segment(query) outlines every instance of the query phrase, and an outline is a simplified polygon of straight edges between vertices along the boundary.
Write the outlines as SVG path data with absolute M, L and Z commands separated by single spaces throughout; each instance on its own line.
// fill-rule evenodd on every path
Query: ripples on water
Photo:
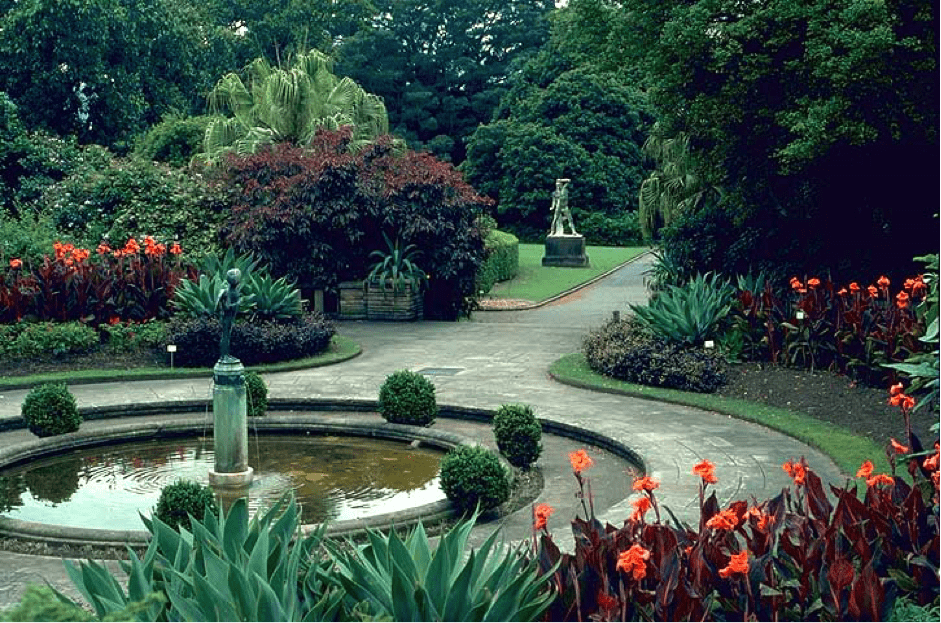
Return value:
M 214 465 L 212 438 L 178 438 L 84 449 L 0 471 L 0 513 L 26 521 L 81 527 L 143 530 L 138 512 L 149 515 L 163 487 L 181 478 L 208 484 L 208 472 Z M 303 523 L 352 519 L 399 510 L 444 499 L 436 477 L 442 453 L 428 449 L 414 449 L 403 443 L 365 438 L 326 436 L 258 436 L 250 440 L 249 463 L 256 472 L 248 497 L 251 511 L 270 506 L 287 490 L 293 490 L 300 505 Z

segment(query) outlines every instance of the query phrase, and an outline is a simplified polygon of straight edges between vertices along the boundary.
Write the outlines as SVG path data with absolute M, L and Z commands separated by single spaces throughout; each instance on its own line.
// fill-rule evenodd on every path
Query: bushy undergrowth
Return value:
M 22 417 L 31 432 L 40 437 L 47 437 L 77 431 L 82 421 L 75 399 L 64 383 L 51 383 L 35 387 L 26 395 L 21 408 Z
M 462 511 L 472 511 L 479 506 L 481 511 L 486 511 L 501 505 L 509 498 L 510 486 L 509 476 L 496 454 L 486 448 L 478 446 L 462 446 L 450 451 L 442 460 L 440 471 L 441 486 L 447 497 Z
M 250 417 L 260 417 L 265 415 L 267 408 L 268 389 L 266 384 L 259 374 L 253 371 L 245 372 L 244 379 L 246 392 L 247 406 L 247 415 Z
M 43 322 L 39 323 L 22 322 L 0 325 L 0 357 L 11 359 L 23 359 L 48 356 L 58 356 L 85 353 L 95 349 L 99 344 L 99 333 L 86 325 L 74 321 L 62 323 Z
M 653 331 L 634 320 L 630 319 L 609 323 L 588 335 L 584 343 L 586 360 L 591 369 L 600 374 L 634 383 L 708 393 L 716 391 L 726 380 L 723 360 L 718 354 L 698 348 L 680 346 L 654 334 Z
M 423 426 L 430 425 L 436 417 L 438 411 L 436 402 L 434 385 L 423 375 L 406 370 L 400 370 L 389 375 L 381 386 L 379 394 L 379 408 L 382 415 L 388 422 Z
M 253 365 L 278 362 L 313 356 L 322 352 L 327 348 L 336 332 L 335 325 L 314 311 L 295 319 L 250 322 L 238 319 L 233 326 L 231 338 L 231 353 L 246 365 Z M 189 318 L 175 317 L 168 323 L 166 343 L 177 345 L 176 361 L 184 367 L 205 367 L 214 365 L 218 358 L 221 333 L 221 325 L 218 318 Z

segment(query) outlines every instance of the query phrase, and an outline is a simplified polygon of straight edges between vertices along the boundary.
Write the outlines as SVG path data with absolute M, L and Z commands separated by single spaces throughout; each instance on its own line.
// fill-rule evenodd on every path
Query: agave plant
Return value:
M 349 542 L 342 547 L 334 543 L 327 543 L 336 564 L 337 578 L 346 591 L 348 603 L 370 604 L 374 617 L 399 621 L 534 621 L 546 610 L 554 596 L 548 582 L 556 567 L 540 576 L 535 560 L 527 560 L 522 551 L 523 545 L 513 550 L 497 545 L 497 532 L 493 533 L 480 548 L 465 555 L 468 537 L 476 521 L 476 514 L 462 521 L 442 536 L 433 552 L 426 533 L 420 523 L 403 541 L 393 530 L 386 535 L 369 530 L 367 544 L 357 546 Z
M 174 294 L 171 304 L 177 312 L 195 318 L 209 318 L 216 315 L 216 303 L 220 292 L 228 287 L 224 274 L 215 273 L 210 275 L 201 274 L 196 282 L 186 279 L 181 281 Z M 237 286 L 241 294 L 239 302 L 239 314 L 244 315 L 251 311 L 254 299 L 253 295 L 245 291 L 245 280 Z
M 670 286 L 647 306 L 631 305 L 631 309 L 639 321 L 657 334 L 674 343 L 690 345 L 700 345 L 707 339 L 715 337 L 719 322 L 727 316 L 731 308 L 734 289 L 728 281 L 715 274 L 707 273 L 706 275 L 698 274 L 682 287 Z
M 391 282 L 394 292 L 400 287 L 410 280 L 416 287 L 420 288 L 428 281 L 424 272 L 414 261 L 421 253 L 413 243 L 400 249 L 400 242 L 397 237 L 394 244 L 384 232 L 383 237 L 388 247 L 388 252 L 378 250 L 372 251 L 369 257 L 377 260 L 367 278 L 370 283 L 381 284 L 384 290 Z
M 246 292 L 253 297 L 254 307 L 251 314 L 257 318 L 263 320 L 285 319 L 299 317 L 303 312 L 303 300 L 293 281 L 289 282 L 285 276 L 275 280 L 267 273 L 251 275 L 246 285 Z
M 72 581 L 99 617 L 126 611 L 133 603 L 144 604 L 145 609 L 138 614 L 138 620 L 261 621 L 335 620 L 340 612 L 344 597 L 343 590 L 329 580 L 329 562 L 313 554 L 322 541 L 324 529 L 302 539 L 298 531 L 298 509 L 293 499 L 281 501 L 264 514 L 258 513 L 249 521 L 246 500 L 238 499 L 228 512 L 207 513 L 203 521 L 192 520 L 192 532 L 182 529 L 178 532 L 158 519 L 142 519 L 153 537 L 142 559 L 129 550 L 130 560 L 121 563 L 127 578 L 126 591 L 106 567 L 93 561 L 65 564 Z M 154 593 L 164 599 L 153 599 Z

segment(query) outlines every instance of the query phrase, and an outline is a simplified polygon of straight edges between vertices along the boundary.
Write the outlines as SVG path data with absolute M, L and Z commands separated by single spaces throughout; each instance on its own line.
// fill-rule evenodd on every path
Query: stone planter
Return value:
M 364 281 L 347 281 L 338 284 L 338 317 L 342 320 L 360 320 L 367 319 L 366 287 Z
M 412 282 L 406 282 L 395 289 L 390 281 L 384 287 L 378 283 L 368 282 L 366 286 L 366 317 L 370 320 L 390 320 L 394 321 L 413 320 L 419 320 L 423 318 L 423 295 L 420 289 L 416 288 Z

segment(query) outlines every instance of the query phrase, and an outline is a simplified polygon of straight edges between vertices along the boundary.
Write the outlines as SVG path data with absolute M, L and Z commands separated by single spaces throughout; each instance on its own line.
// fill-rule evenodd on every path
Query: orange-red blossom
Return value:
M 169 253 L 173 255 L 178 255 L 182 254 L 182 249 L 178 242 L 174 242 L 171 246 L 169 250 Z
M 866 479 L 867 486 L 872 487 L 880 485 L 894 486 L 895 482 L 891 476 L 884 474 L 878 474 Z
M 649 476 L 644 476 L 644 477 L 635 479 L 632 487 L 634 491 L 653 491 L 659 487 L 659 481 Z
M 616 569 L 626 573 L 630 573 L 635 581 L 642 580 L 646 575 L 646 562 L 650 557 L 650 551 L 637 544 L 633 544 L 630 549 L 619 554 Z
M 798 485 L 804 484 L 806 477 L 806 472 L 804 464 L 800 462 L 796 462 L 792 463 L 789 461 L 783 464 L 782 468 L 789 476 L 793 478 L 795 484 Z
M 749 570 L 748 557 L 748 551 L 743 551 L 738 554 L 731 555 L 729 563 L 727 566 L 719 570 L 720 577 L 727 578 L 734 574 L 747 574 Z
M 21 259 L 13 258 L 15 259 L 11 259 L 9 264 L 11 269 L 16 269 L 21 268 L 23 263 Z
M 890 443 L 892 448 L 896 454 L 903 454 L 909 452 L 909 448 L 899 442 L 894 438 L 890 438 Z
M 878 286 L 881 288 L 888 288 L 890 284 L 890 280 L 885 276 L 880 276 L 880 277 L 877 281 Z
M 534 513 L 535 517 L 534 529 L 538 530 L 546 528 L 548 517 L 555 511 L 552 507 L 546 504 L 540 504 L 536 506 Z
M 817 278 L 812 278 L 808 280 L 807 285 L 813 288 L 819 287 L 821 283 L 819 279 Z
M 872 474 L 874 467 L 873 463 L 869 460 L 866 460 L 861 466 L 857 472 L 856 475 L 857 478 L 869 478 Z
M 909 305 L 909 295 L 903 291 L 897 294 L 896 299 L 897 306 L 901 309 L 906 309 Z
M 703 461 L 695 465 L 692 473 L 701 477 L 705 483 L 713 484 L 719 481 L 714 474 L 714 464 L 707 460 L 703 460 Z
M 631 502 L 635 509 L 630 517 L 630 521 L 637 523 L 642 520 L 645 514 L 651 507 L 651 501 L 647 496 L 643 496 Z
M 569 453 L 569 459 L 573 470 L 576 474 L 580 474 L 591 467 L 593 463 L 593 461 L 584 449 L 580 449 L 576 451 Z
M 706 526 L 718 530 L 734 530 L 738 522 L 738 517 L 736 513 L 730 509 L 720 511 L 706 522 Z

